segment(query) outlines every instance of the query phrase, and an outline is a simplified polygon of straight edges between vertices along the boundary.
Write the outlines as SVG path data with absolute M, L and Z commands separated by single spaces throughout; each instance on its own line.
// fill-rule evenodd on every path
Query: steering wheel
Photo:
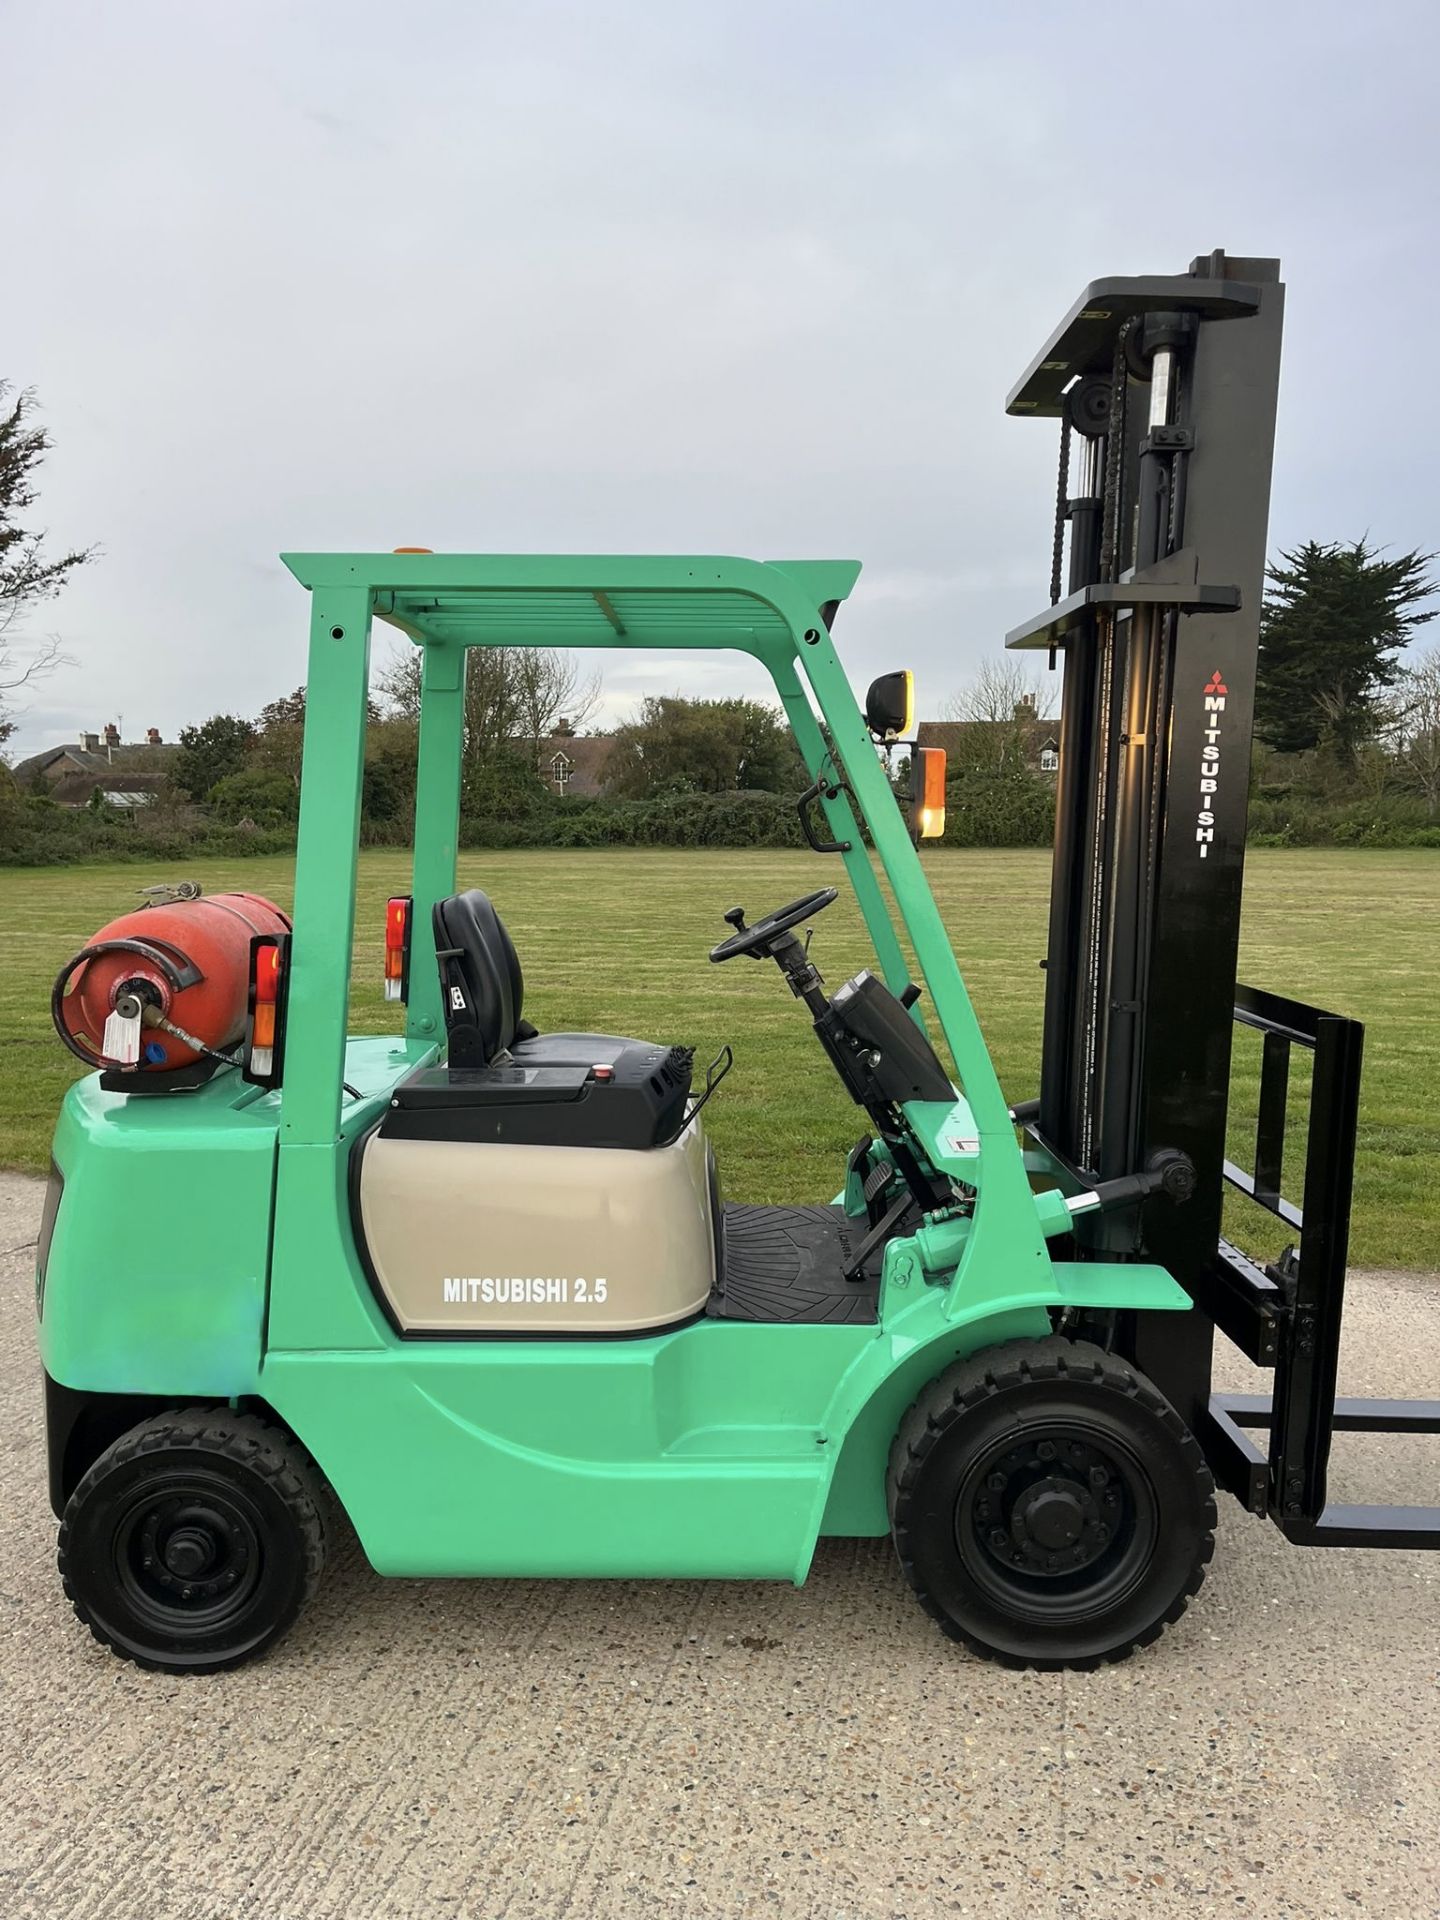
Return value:
M 713 962 L 727 961 L 742 955 L 758 959 L 764 956 L 776 940 L 799 923 L 832 904 L 838 898 L 838 889 L 826 887 L 805 896 L 767 915 L 749 927 L 745 925 L 743 907 L 730 908 L 722 917 L 737 929 L 734 934 L 711 949 L 709 958 Z

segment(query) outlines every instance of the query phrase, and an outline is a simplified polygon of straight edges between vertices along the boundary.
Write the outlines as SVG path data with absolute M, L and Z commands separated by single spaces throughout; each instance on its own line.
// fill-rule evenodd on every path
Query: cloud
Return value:
M 26 9 L 6 22 L 11 85 L 0 136 L 11 263 L 24 296 L 7 303 L 4 376 L 38 387 L 55 444 L 40 502 L 55 541 L 104 546 L 51 612 L 77 667 L 49 683 L 16 745 L 125 716 L 167 732 L 216 710 L 252 711 L 303 677 L 305 599 L 273 557 L 286 547 L 677 551 L 862 557 L 867 566 L 835 637 L 857 681 L 903 658 L 939 699 L 1045 601 L 1054 479 L 1054 434 L 1003 415 L 1007 388 L 1086 280 L 1106 272 L 1178 269 L 1214 245 L 1283 256 L 1291 291 L 1272 530 L 1277 541 L 1370 530 L 1400 547 L 1434 544 L 1427 453 L 1440 425 L 1436 383 L 1381 373 L 1389 316 L 1429 311 L 1437 271 L 1426 247 L 1437 164 L 1432 9 L 1212 3 L 1204 19 L 1157 16 L 1136 41 L 1131 11 L 1107 0 L 1084 14 L 1041 0 L 1024 9 L 719 0 L 706 7 L 415 0 L 403 18 L 372 0 L 220 9 L 140 0 L 123 9 Z M 1093 127 L 1094 86 L 1148 95 L 1174 139 Z M 663 659 L 607 658 L 606 714 L 679 680 Z M 753 691 L 748 662 L 685 663 L 706 690 Z M 1202 120 L 1186 120 L 1168 91 L 1179 75 Z

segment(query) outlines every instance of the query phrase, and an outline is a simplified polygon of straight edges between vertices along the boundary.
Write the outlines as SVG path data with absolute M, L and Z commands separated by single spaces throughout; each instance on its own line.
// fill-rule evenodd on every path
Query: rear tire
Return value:
M 155 1416 L 124 1433 L 89 1469 L 66 1504 L 59 1533 L 58 1566 L 73 1609 L 102 1645 L 145 1668 L 175 1673 L 213 1672 L 238 1665 L 268 1649 L 289 1628 L 321 1576 L 326 1542 L 317 1477 L 307 1456 L 287 1435 L 251 1416 L 220 1408 L 193 1408 Z
M 1124 1658 L 1157 1638 L 1199 1588 L 1214 1550 L 1215 1488 L 1198 1443 L 1154 1384 L 1127 1363 L 1090 1344 L 1054 1337 L 998 1346 L 951 1367 L 924 1390 L 903 1420 L 891 1452 L 887 1489 L 894 1540 L 906 1578 L 943 1630 L 979 1655 L 1013 1667 L 1089 1669 Z

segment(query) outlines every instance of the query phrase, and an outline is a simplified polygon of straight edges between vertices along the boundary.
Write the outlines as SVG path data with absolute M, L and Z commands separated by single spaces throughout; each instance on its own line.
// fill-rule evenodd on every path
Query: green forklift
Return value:
M 1198 1590 L 1213 1550 L 1216 1479 L 1300 1539 L 1363 1525 L 1325 1508 L 1321 1431 L 1346 1423 L 1333 1395 L 1338 1293 L 1317 1341 L 1306 1287 L 1343 1285 L 1348 1080 L 1310 1140 L 1332 1190 L 1307 1201 L 1304 1247 L 1268 1273 L 1219 1236 L 1226 1108 L 1249 718 L 1280 327 L 1275 266 L 1211 256 L 1181 276 L 1095 283 L 1016 389 L 1011 410 L 1062 418 L 1062 495 L 1053 608 L 1011 638 L 1067 655 L 1042 1095 L 1012 1106 L 999 1084 L 917 849 L 944 827 L 944 766 L 913 741 L 909 675 L 884 675 L 857 704 L 831 637 L 858 565 L 721 558 L 305 553 L 285 561 L 311 599 L 305 752 L 293 918 L 178 888 L 95 938 L 55 983 L 56 1027 L 94 1069 L 69 1090 L 59 1118 L 36 1274 L 51 1486 L 64 1591 L 100 1643 L 150 1669 L 215 1672 L 261 1653 L 289 1628 L 319 1579 L 338 1506 L 377 1572 L 414 1577 L 805 1579 L 821 1536 L 893 1536 L 902 1573 L 944 1632 L 1011 1666 L 1092 1668 L 1152 1642 Z M 522 960 L 485 892 L 456 890 L 465 661 L 485 647 L 735 649 L 768 670 L 810 776 L 797 808 L 818 872 L 803 898 L 730 907 L 707 963 L 770 962 L 862 1118 L 836 1193 L 799 1207 L 724 1201 L 702 1114 L 730 1068 L 730 1047 L 700 1075 L 683 1034 L 540 1033 L 524 1018 Z M 422 683 L 411 893 L 388 903 L 383 940 L 386 996 L 404 1003 L 404 1036 L 347 1034 L 369 657 L 377 619 L 421 649 Z M 874 964 L 832 989 L 820 972 L 831 875 L 854 889 Z M 1210 1393 L 1214 1328 L 1278 1368 L 1273 1406 Z M 1251 1023 L 1304 1045 L 1306 1008 L 1255 996 Z M 1378 1544 L 1440 1544 L 1435 1514 L 1365 1528 Z M 1278 1201 L 1273 1087 L 1252 1198 Z M 912 817 L 897 803 L 881 749 L 912 745 Z M 126 1225 L 175 1211 L 207 1229 L 149 1233 Z M 1182 955 L 1200 901 L 1205 967 Z M 1437 1408 L 1413 1407 L 1410 1426 L 1438 1430 Z M 1228 570 L 1204 582 L 1194 543 Z M 1223 773 L 1202 743 L 1223 726 Z M 1308 1259 L 1314 1205 L 1325 1244 Z

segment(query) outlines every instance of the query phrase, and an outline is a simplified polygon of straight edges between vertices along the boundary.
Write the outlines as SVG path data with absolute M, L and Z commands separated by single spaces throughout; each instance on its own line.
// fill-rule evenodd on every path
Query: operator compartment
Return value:
M 420 1067 L 395 1086 L 385 1119 L 357 1144 L 352 1180 L 357 1235 L 381 1303 L 401 1334 L 625 1333 L 672 1324 L 703 1311 L 716 1277 L 713 1164 L 692 1097 L 692 1049 L 591 1032 L 541 1034 L 523 1018 L 523 975 L 513 942 L 486 894 L 473 890 L 435 904 L 433 919 L 448 1038 L 448 1064 Z

